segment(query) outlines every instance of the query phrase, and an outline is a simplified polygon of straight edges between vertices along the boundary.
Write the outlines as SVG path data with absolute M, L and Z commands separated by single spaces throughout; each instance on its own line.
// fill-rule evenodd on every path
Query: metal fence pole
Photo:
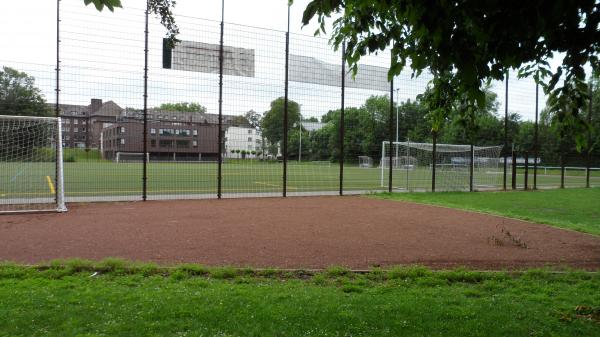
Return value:
M 60 117 L 60 107 L 59 103 L 60 95 L 60 21 L 60 0 L 57 0 L 56 25 L 56 66 L 55 70 L 56 76 L 56 85 L 55 90 L 56 94 L 55 113 L 55 117 L 58 118 Z M 55 143 L 56 148 L 55 173 L 55 179 L 59 178 L 60 172 L 60 168 L 63 163 L 58 163 L 60 159 L 58 155 L 62 148 L 58 148 L 61 146 L 61 139 L 57 137 L 62 137 L 61 132 L 57 132 L 56 137 Z M 59 200 L 59 192 L 58 187 L 55 191 L 55 200 L 58 204 Z M 63 127 L 59 123 L 58 128 Z
M 505 85 L 505 110 L 504 133 L 504 148 L 503 155 L 504 153 L 503 174 L 503 190 L 507 190 L 507 159 L 508 137 L 508 86 L 509 74 L 507 70 L 506 74 Z M 512 165 L 514 166 L 515 164 L 513 161 Z
M 343 194 L 343 188 L 344 166 L 344 149 L 345 127 L 345 121 L 344 117 L 345 111 L 345 56 L 345 41 L 342 45 L 342 59 L 341 82 L 341 99 L 340 122 L 340 133 L 339 137 L 340 145 L 339 152 L 340 150 L 339 161 L 340 168 L 339 173 L 339 195 L 342 196 Z
M 432 175 L 431 188 L 432 192 L 435 192 L 436 182 L 436 159 L 437 153 L 436 155 L 437 145 L 437 131 L 434 131 L 432 135 L 433 144 L 432 149 Z
M 143 190 L 142 197 L 143 201 L 147 201 L 147 167 L 148 163 L 147 134 L 148 123 L 147 116 L 148 85 L 148 75 L 149 33 L 149 1 L 147 0 L 145 14 L 145 37 L 144 60 L 144 83 L 143 106 L 143 176 Z
M 534 156 L 534 166 L 533 185 L 533 189 L 536 190 L 537 188 L 537 171 L 538 167 L 539 145 L 538 133 L 539 127 L 539 121 L 538 117 L 539 113 L 538 114 L 539 104 L 538 100 L 539 90 L 539 86 L 536 82 L 536 87 L 535 100 L 536 98 L 535 107 L 535 115 L 534 138 L 533 152 Z
M 219 60 L 219 86 L 218 129 L 218 160 L 217 189 L 217 195 L 218 199 L 222 199 L 222 153 L 223 147 L 222 114 L 223 92 L 223 75 L 224 53 L 224 0 L 222 0 L 222 14 L 220 26 L 220 37 Z
M 590 80 L 589 89 L 589 106 L 587 119 L 588 125 L 588 140 L 586 164 L 586 188 L 590 188 L 590 179 L 591 157 L 592 153 L 591 148 L 591 141 L 592 143 L 591 134 L 592 111 L 593 107 L 593 84 Z
M 517 158 L 517 153 L 514 151 L 512 151 L 511 158 L 512 165 L 511 166 L 511 186 L 512 190 L 515 190 L 516 189 L 517 169 L 517 164 L 516 166 Z
M 390 144 L 389 155 L 388 188 L 388 192 L 392 192 L 393 167 L 393 153 L 392 148 L 394 144 L 393 138 L 394 128 L 394 116 L 393 97 L 394 83 L 393 78 L 390 82 L 390 100 L 389 123 L 389 142 Z
M 469 175 L 469 191 L 472 192 L 474 191 L 473 185 L 474 167 L 474 147 L 473 142 L 471 142 L 470 147 L 470 156 Z
M 525 164 L 524 181 L 524 190 L 528 190 L 528 183 L 529 165 L 528 161 L 529 157 L 529 153 L 527 151 L 525 152 L 524 153 Z
M 283 180 L 282 182 L 283 186 L 282 191 L 283 197 L 287 197 L 287 167 L 288 145 L 288 118 L 289 120 L 288 111 L 288 85 L 289 63 L 289 51 L 290 19 L 290 6 L 288 3 L 287 24 L 286 38 L 285 55 L 285 86 L 284 107 L 283 130 Z

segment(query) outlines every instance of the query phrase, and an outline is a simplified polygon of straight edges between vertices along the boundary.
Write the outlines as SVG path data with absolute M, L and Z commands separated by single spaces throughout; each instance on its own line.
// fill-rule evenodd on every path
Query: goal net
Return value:
M 471 170 L 471 164 L 473 171 L 473 189 L 496 189 L 501 185 L 502 174 L 500 155 L 502 146 L 473 146 L 473 154 L 470 145 L 444 144 L 437 144 L 435 161 L 436 171 L 436 190 L 443 191 L 456 191 L 469 190 Z M 390 163 L 393 171 L 392 185 L 394 189 L 411 190 L 431 190 L 432 170 L 434 161 L 432 157 L 433 149 L 433 144 L 429 143 L 399 142 L 390 143 L 385 140 L 382 144 L 382 150 L 380 162 L 381 176 L 380 180 L 382 186 L 387 186 L 388 182 Z
M 359 167 L 362 168 L 371 168 L 373 165 L 373 161 L 371 157 L 367 156 L 360 156 L 358 157 L 359 161 Z
M 116 152 L 115 159 L 116 163 L 142 163 L 144 160 L 144 153 L 142 152 L 138 153 L 130 152 Z M 145 153 L 147 162 L 149 162 L 149 153 Z
M 0 213 L 36 211 L 65 211 L 63 180 L 61 122 L 59 118 L 12 116 L 0 115 Z

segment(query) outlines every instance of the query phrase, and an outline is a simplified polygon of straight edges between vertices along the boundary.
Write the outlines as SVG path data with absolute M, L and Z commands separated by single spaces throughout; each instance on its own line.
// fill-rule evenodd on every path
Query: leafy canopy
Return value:
M 161 23 L 167 30 L 167 41 L 172 47 L 179 41 L 177 37 L 179 33 L 179 29 L 175 21 L 172 9 L 176 4 L 176 0 L 148 0 L 148 12 L 154 14 L 161 19 Z M 102 11 L 106 7 L 112 12 L 116 8 L 122 8 L 121 0 L 83 0 L 85 5 L 93 3 L 98 11 Z
M 180 112 L 195 112 L 204 113 L 208 110 L 205 107 L 198 103 L 190 102 L 192 103 L 184 102 L 180 103 L 164 103 L 159 106 L 158 109 L 167 111 Z
M 427 69 L 434 75 L 433 91 L 434 107 L 442 115 L 434 116 L 434 124 L 438 124 L 444 114 L 448 114 L 448 85 L 452 85 L 454 94 L 464 96 L 465 103 L 485 105 L 484 86 L 491 79 L 502 80 L 509 69 L 521 69 L 520 76 L 534 75 L 550 96 L 550 107 L 558 116 L 557 121 L 581 121 L 581 108 L 588 97 L 583 66 L 588 62 L 597 69 L 600 46 L 600 4 L 594 0 L 533 0 L 529 1 L 499 0 L 484 1 L 478 0 L 431 1 L 411 0 L 312 0 L 305 9 L 302 21 L 306 26 L 315 16 L 321 27 L 316 33 L 325 32 L 325 24 L 332 14 L 340 15 L 333 22 L 332 43 L 337 49 L 343 42 L 347 44 L 347 60 L 354 74 L 358 70 L 357 65 L 362 56 L 390 48 L 392 57 L 389 76 L 398 75 L 408 64 L 415 76 Z M 565 54 L 561 64 L 557 69 L 550 69 L 548 62 L 557 52 Z M 557 85 L 562 75 L 564 86 Z M 549 77 L 548 83 L 544 84 L 542 80 Z
M 0 72 L 0 114 L 5 115 L 38 116 L 49 116 L 51 112 L 42 94 L 40 89 L 35 86 L 35 79 L 27 74 L 12 68 L 4 66 Z

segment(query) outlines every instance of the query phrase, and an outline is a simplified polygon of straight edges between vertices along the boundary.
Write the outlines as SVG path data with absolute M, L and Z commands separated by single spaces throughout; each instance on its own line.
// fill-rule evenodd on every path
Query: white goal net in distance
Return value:
M 148 163 L 150 160 L 149 153 L 145 153 L 145 154 L 142 152 L 138 153 L 130 152 L 116 152 L 115 158 L 115 162 L 120 163 L 142 163 L 144 160 L 144 154 Z
M 0 115 L 0 213 L 39 211 L 65 211 L 62 156 L 61 123 L 60 118 L 42 117 L 8 116 Z
M 474 146 L 472 155 L 470 145 L 444 144 L 437 144 L 435 161 L 436 167 L 436 191 L 462 191 L 469 190 L 471 163 L 473 164 L 473 186 L 475 190 L 498 189 L 502 182 L 502 165 L 500 157 L 502 146 Z M 393 171 L 393 177 L 392 188 L 399 190 L 415 191 L 424 190 L 431 190 L 433 160 L 432 156 L 433 150 L 433 144 L 429 143 L 399 142 L 393 142 L 390 147 L 390 142 L 384 141 L 382 145 L 382 157 L 380 161 L 381 177 L 380 176 L 381 185 L 387 184 L 388 171 L 391 163 Z

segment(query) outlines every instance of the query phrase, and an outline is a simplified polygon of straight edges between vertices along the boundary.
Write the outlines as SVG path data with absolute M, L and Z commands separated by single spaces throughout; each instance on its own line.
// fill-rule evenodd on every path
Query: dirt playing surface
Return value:
M 567 265 L 579 268 L 600 269 L 600 237 L 504 218 L 438 207 L 363 197 L 304 197 L 184 201 L 159 201 L 116 203 L 70 204 L 67 214 L 0 215 L 0 259 L 26 263 L 37 263 L 57 258 L 72 258 L 101 259 L 107 257 L 117 257 L 168 264 L 190 262 L 212 265 L 295 268 L 322 268 L 335 265 L 357 269 L 404 264 L 422 264 L 440 268 L 462 265 L 480 269 L 493 269 Z

